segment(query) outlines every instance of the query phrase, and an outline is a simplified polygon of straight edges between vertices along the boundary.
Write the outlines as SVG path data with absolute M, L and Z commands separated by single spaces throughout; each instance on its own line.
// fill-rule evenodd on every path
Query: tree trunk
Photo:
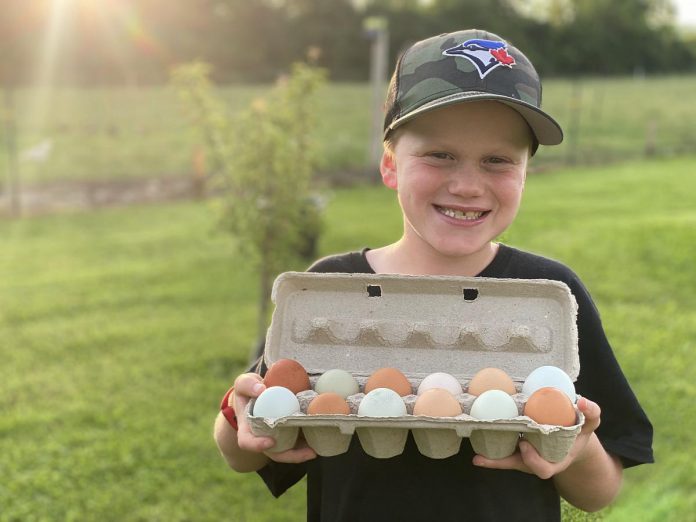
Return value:
M 269 310 L 271 290 L 272 285 L 271 278 L 272 275 L 266 262 L 262 260 L 259 272 L 259 295 L 257 325 L 257 338 L 260 344 L 265 339 L 266 331 L 268 326 L 267 321 Z M 256 360 L 257 354 L 258 344 L 253 344 L 250 355 L 250 362 Z

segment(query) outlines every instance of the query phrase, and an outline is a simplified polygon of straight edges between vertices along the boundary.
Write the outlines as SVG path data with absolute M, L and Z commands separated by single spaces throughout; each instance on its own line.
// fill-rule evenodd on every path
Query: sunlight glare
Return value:
M 40 50 L 37 63 L 34 98 L 28 112 L 28 127 L 42 133 L 45 122 L 50 101 L 51 89 L 55 76 L 59 51 L 65 40 L 69 24 L 74 15 L 76 0 L 51 0 L 49 6 L 48 27 L 40 44 Z

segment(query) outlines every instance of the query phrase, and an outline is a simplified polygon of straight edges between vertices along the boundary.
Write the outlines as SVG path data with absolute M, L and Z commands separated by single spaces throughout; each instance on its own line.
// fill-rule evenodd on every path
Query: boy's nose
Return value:
M 476 197 L 481 196 L 484 192 L 484 187 L 485 183 L 483 178 L 483 174 L 474 166 L 468 165 L 462 165 L 461 167 L 452 172 L 448 181 L 448 190 L 451 194 L 463 197 Z

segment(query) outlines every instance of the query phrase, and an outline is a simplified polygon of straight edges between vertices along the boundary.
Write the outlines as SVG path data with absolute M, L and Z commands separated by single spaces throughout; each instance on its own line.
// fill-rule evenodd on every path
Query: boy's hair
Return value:
M 531 63 L 523 53 L 494 34 L 474 29 L 439 35 L 415 43 L 401 54 L 390 82 L 385 106 L 384 143 L 387 150 L 393 145 L 392 136 L 394 130 L 422 113 L 452 104 L 480 100 L 494 100 L 509 106 L 520 114 L 530 127 L 534 140 L 531 151 L 533 155 L 539 144 L 550 145 L 559 144 L 563 138 L 561 127 L 553 118 L 541 110 L 541 84 L 538 74 Z

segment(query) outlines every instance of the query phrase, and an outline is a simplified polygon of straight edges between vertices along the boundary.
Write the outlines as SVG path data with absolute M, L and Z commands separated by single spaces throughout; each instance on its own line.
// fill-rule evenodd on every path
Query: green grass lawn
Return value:
M 234 243 L 217 229 L 211 208 L 202 203 L 182 203 L 0 222 L 0 482 L 0 521 L 163 520 L 303 521 L 304 485 L 300 485 L 275 501 L 256 476 L 229 472 L 216 450 L 210 433 L 220 397 L 244 364 L 254 340 L 256 291 L 254 274 L 237 255 Z M 610 521 L 685 521 L 696 511 L 696 422 L 694 418 L 696 345 L 696 263 L 696 158 L 630 164 L 610 168 L 582 169 L 534 175 L 528 181 L 523 208 L 515 226 L 506 235 L 506 242 L 564 260 L 580 274 L 595 298 L 619 359 L 656 428 L 656 464 L 627 471 L 623 494 L 603 518 Z M 359 187 L 331 193 L 320 251 L 327 253 L 383 244 L 398 237 L 400 221 L 393 193 L 380 187 Z
M 17 122 L 20 154 L 19 172 L 23 185 L 61 180 L 96 180 L 191 175 L 195 152 L 202 142 L 174 90 L 161 87 L 93 89 L 58 89 L 44 96 L 30 88 L 15 93 L 15 118 Z M 550 148 L 536 161 L 538 169 L 565 163 L 597 164 L 646 156 L 646 148 L 661 156 L 696 152 L 696 103 L 665 103 L 665 100 L 689 100 L 696 89 L 696 76 L 643 78 L 626 78 L 567 80 L 556 79 L 545 81 L 543 105 L 563 126 L 567 138 L 561 146 Z M 320 142 L 323 161 L 320 169 L 326 173 L 366 171 L 369 139 L 371 94 L 367 84 L 334 84 L 325 88 L 317 103 L 318 125 L 316 139 Z M 223 87 L 219 91 L 231 115 L 267 91 L 268 86 Z M 44 162 L 33 159 L 26 152 L 49 139 L 53 147 Z M 0 148 L 0 161 L 5 162 L 4 148 Z

